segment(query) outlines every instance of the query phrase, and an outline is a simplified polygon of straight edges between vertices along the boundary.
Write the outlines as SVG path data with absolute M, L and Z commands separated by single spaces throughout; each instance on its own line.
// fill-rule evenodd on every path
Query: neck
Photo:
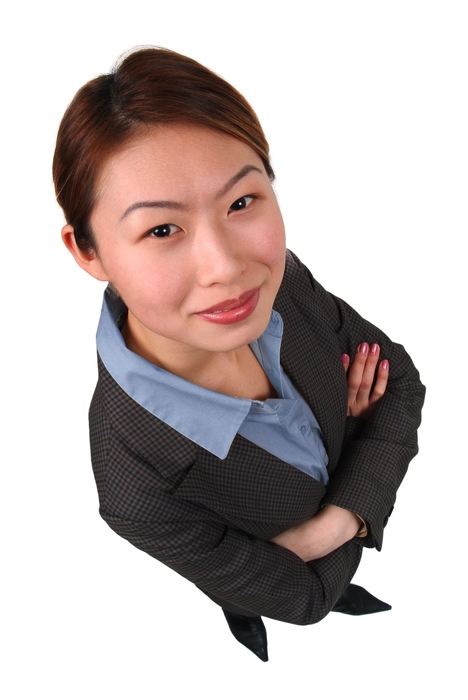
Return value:
M 223 352 L 212 352 L 184 345 L 158 335 L 158 343 L 154 342 L 153 336 L 148 336 L 148 331 L 137 322 L 133 323 L 132 317 L 129 313 L 127 319 L 122 328 L 122 334 L 128 348 L 148 361 L 192 383 L 214 391 L 235 397 L 262 400 L 276 396 L 276 392 L 270 383 L 266 374 L 254 355 L 248 344 L 234 350 Z
M 246 349 L 251 351 L 248 345 L 235 350 L 224 352 L 216 352 L 195 348 L 158 335 L 156 343 L 153 335 L 138 322 L 132 314 L 129 312 L 121 330 L 122 335 L 128 349 L 155 365 L 193 383 L 203 386 L 213 385 L 215 376 L 221 376 L 230 371 L 235 371 Z

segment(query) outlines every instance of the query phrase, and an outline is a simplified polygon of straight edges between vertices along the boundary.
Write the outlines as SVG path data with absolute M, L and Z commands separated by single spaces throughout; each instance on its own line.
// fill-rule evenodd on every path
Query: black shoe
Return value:
M 332 609 L 333 611 L 351 615 L 362 615 L 391 610 L 391 605 L 379 600 L 362 587 L 354 584 L 349 584 Z
M 261 617 L 251 617 L 233 613 L 223 609 L 223 612 L 233 635 L 239 642 L 245 646 L 260 658 L 264 662 L 268 661 L 267 642 L 267 636 L 265 627 Z

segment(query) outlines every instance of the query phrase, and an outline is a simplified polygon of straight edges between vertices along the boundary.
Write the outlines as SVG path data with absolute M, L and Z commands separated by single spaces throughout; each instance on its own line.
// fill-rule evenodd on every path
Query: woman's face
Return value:
M 285 256 L 284 226 L 275 195 L 259 155 L 242 142 L 216 130 L 190 125 L 153 127 L 132 141 L 108 161 L 100 178 L 97 203 L 91 217 L 91 226 L 97 242 L 98 255 L 89 257 L 73 252 L 79 263 L 95 277 L 112 283 L 128 307 L 128 325 L 151 357 L 166 353 L 198 351 L 223 352 L 236 349 L 256 339 L 266 328 L 284 270 Z

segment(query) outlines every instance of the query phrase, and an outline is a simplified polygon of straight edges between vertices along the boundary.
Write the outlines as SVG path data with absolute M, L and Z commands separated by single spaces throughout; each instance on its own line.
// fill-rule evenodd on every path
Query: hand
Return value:
M 293 552 L 305 562 L 321 558 L 333 551 L 354 537 L 360 529 L 361 521 L 357 515 L 340 507 L 328 504 L 313 517 L 309 520 L 280 534 L 270 541 Z
M 389 367 L 388 360 L 384 360 L 378 365 L 380 347 L 375 343 L 370 346 L 366 343 L 361 343 L 350 367 L 350 357 L 346 354 L 341 355 L 348 381 L 348 404 L 347 415 L 368 419 L 376 404 L 383 395 L 387 387 Z M 376 379 L 372 394 L 371 391 L 374 377 Z

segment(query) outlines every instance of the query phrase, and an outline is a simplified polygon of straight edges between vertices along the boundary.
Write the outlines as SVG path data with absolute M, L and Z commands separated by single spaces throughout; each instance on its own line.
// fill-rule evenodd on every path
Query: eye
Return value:
M 229 211 L 233 212 L 242 210 L 248 207 L 254 199 L 257 198 L 253 195 L 247 195 L 240 198 L 234 202 L 231 206 Z
M 155 227 L 149 231 L 146 235 L 151 237 L 155 237 L 162 238 L 168 237 L 177 232 L 181 230 L 177 225 L 167 223 Z

